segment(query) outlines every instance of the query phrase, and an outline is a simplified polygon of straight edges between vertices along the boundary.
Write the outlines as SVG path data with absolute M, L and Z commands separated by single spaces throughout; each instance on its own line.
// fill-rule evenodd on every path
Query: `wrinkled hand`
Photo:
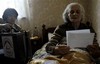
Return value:
M 56 53 L 61 55 L 66 54 L 69 52 L 70 48 L 69 46 L 65 45 L 58 45 L 55 47 L 55 51 Z
M 87 48 L 88 52 L 94 57 L 97 58 L 95 57 L 100 57 L 100 48 L 98 44 L 94 44 L 92 45 L 88 45 Z

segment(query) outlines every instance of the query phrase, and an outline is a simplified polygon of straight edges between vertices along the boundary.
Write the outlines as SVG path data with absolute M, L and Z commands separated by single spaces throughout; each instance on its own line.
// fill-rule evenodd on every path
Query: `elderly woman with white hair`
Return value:
M 63 56 L 70 53 L 70 47 L 68 46 L 67 45 L 64 38 L 66 37 L 66 31 L 73 30 L 89 29 L 90 29 L 91 34 L 92 33 L 96 33 L 95 32 L 92 27 L 91 27 L 84 23 L 85 21 L 85 11 L 83 7 L 83 6 L 78 3 L 72 3 L 68 4 L 63 13 L 63 16 L 64 24 L 62 24 L 58 26 L 57 27 L 54 32 L 53 35 L 54 35 L 48 43 L 47 42 L 46 48 L 46 52 L 52 55 L 60 55 L 61 58 Z M 93 43 L 95 44 L 87 46 L 87 48 L 83 50 L 82 48 L 82 50 L 87 52 L 91 52 L 91 55 L 94 50 L 96 53 L 93 53 L 95 55 L 99 53 L 100 53 L 100 48 L 99 47 L 99 46 L 95 38 L 94 37 L 94 42 Z M 96 52 L 97 51 L 99 51 L 99 52 Z M 96 57 L 98 57 L 97 55 Z

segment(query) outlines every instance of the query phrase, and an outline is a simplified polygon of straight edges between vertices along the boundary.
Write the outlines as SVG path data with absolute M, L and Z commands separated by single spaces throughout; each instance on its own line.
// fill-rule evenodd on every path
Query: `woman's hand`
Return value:
M 98 44 L 92 44 L 94 45 L 89 45 L 88 44 L 87 49 L 90 54 L 91 55 L 95 58 L 100 57 L 100 48 Z
M 70 48 L 69 46 L 62 44 L 58 45 L 57 45 L 54 50 L 56 54 L 60 55 L 67 54 L 69 52 Z

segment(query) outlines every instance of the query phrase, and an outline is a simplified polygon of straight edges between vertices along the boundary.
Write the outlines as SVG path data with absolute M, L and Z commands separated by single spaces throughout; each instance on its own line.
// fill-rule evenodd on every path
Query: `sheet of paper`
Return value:
M 66 33 L 90 33 L 90 29 L 84 29 L 80 30 L 74 30 L 66 31 Z
M 71 47 L 71 48 L 80 47 L 86 47 L 88 45 L 93 43 L 94 35 L 94 33 L 84 32 L 86 31 L 79 32 L 81 31 L 77 32 L 79 31 L 72 31 L 74 32 L 70 31 L 71 32 L 66 31 L 66 40 L 67 38 L 66 42 L 67 40 L 67 45 Z

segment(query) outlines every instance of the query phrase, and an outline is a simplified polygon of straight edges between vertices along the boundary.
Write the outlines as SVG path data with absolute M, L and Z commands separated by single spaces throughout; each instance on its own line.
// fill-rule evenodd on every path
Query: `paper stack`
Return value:
M 79 47 L 83 47 L 83 48 L 87 46 L 88 45 L 92 44 L 93 42 L 94 37 L 94 33 L 90 33 L 90 30 L 89 29 L 86 29 L 82 30 L 76 30 L 66 31 L 66 40 L 67 38 L 66 42 L 67 40 L 67 45 L 71 47 L 72 48 Z

